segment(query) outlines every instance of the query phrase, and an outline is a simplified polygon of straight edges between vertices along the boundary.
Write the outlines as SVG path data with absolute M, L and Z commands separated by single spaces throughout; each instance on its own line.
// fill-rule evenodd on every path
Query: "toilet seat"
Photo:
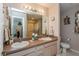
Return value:
M 68 43 L 61 42 L 61 45 L 62 47 L 67 49 L 71 47 L 70 46 Z

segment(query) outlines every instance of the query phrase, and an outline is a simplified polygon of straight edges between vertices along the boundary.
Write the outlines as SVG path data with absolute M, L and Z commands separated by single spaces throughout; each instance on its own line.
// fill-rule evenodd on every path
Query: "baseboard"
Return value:
M 72 51 L 76 53 L 79 53 L 79 51 L 73 49 L 69 49 Z

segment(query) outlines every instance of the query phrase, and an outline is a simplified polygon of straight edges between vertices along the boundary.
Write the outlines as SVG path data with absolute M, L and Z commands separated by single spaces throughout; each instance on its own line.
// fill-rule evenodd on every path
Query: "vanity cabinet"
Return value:
M 41 50 L 43 52 L 39 55 L 43 56 L 41 55 L 46 56 L 55 56 L 57 51 L 56 46 L 50 46 L 48 47 L 47 47 Z
M 42 49 L 43 56 L 55 56 L 57 53 L 57 41 L 53 42 L 52 42 L 44 45 L 44 49 Z
M 39 56 L 55 56 L 57 53 L 57 41 L 53 42 L 41 45 L 37 47 L 36 48 L 36 55 Z
M 17 53 L 9 54 L 9 56 L 55 56 L 57 53 L 57 41 L 53 41 L 55 42 L 52 42 L 41 45 L 31 48 L 29 48 L 29 49 L 18 52 Z

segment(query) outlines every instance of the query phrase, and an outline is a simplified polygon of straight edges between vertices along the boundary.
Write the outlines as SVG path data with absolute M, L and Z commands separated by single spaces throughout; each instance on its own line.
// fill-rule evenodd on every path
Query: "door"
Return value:
M 27 37 L 31 38 L 32 36 L 32 34 L 34 29 L 34 25 L 35 24 L 28 22 L 28 28 Z

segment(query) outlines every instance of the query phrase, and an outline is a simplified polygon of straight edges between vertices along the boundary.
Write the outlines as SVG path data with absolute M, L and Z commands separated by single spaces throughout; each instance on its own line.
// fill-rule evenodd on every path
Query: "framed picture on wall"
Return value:
M 75 33 L 79 33 L 79 12 L 78 10 L 75 14 L 76 19 L 75 20 Z
M 64 25 L 70 24 L 70 17 L 69 16 L 65 16 L 64 21 Z

